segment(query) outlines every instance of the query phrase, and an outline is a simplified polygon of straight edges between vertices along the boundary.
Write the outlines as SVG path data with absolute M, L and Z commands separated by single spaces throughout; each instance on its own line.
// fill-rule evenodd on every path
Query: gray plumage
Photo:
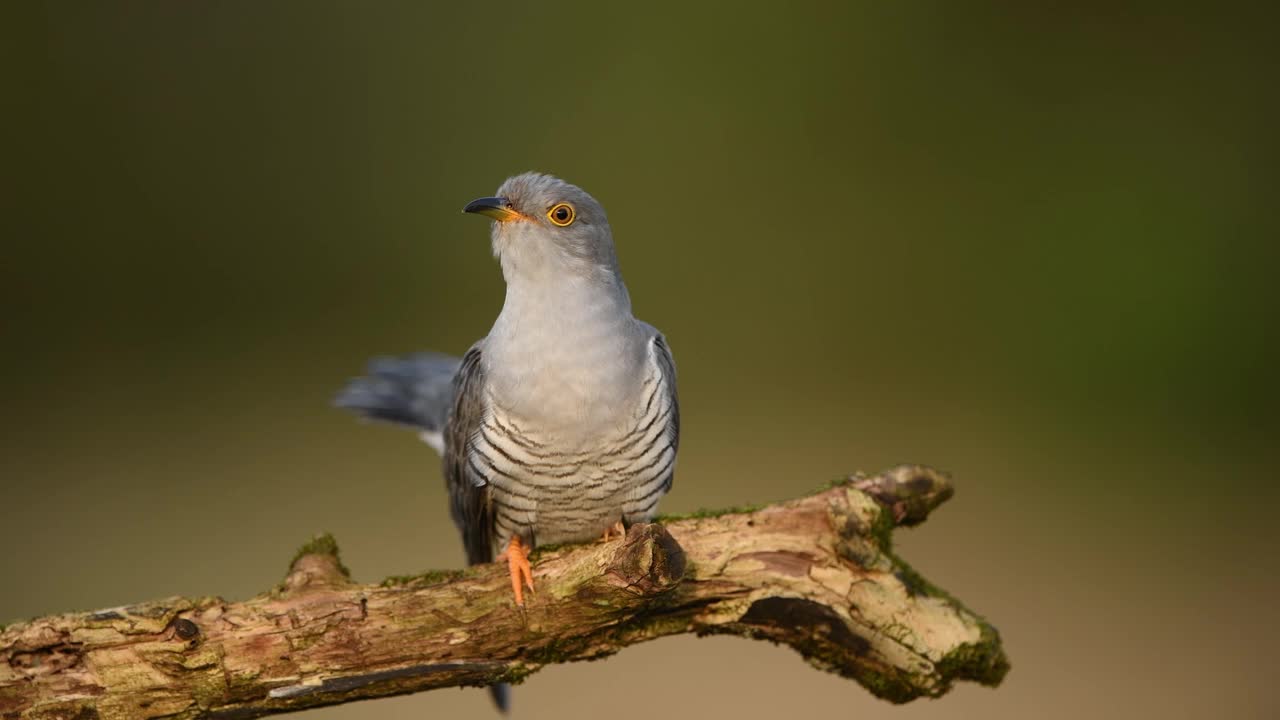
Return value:
M 493 216 L 492 245 L 507 284 L 505 304 L 491 331 L 459 360 L 434 353 L 372 362 L 369 376 L 353 380 L 338 397 L 337 404 L 368 417 L 418 427 L 429 442 L 438 435 L 453 519 L 461 533 L 469 564 L 491 562 L 515 535 L 527 544 L 592 541 L 621 519 L 626 524 L 652 519 L 661 496 L 672 486 L 679 434 L 679 416 L 674 363 L 662 334 L 632 316 L 630 299 L 618 269 L 611 231 L 603 208 L 583 190 L 548 175 L 531 173 L 507 179 L 495 197 L 472 203 L 467 210 Z M 573 213 L 551 216 L 564 203 Z
M 424 352 L 402 357 L 379 357 L 370 361 L 367 368 L 368 376 L 355 379 L 335 397 L 335 405 L 360 413 L 367 418 L 400 424 L 420 429 L 424 440 L 438 451 L 443 452 L 441 437 L 453 399 L 453 381 L 460 363 L 458 358 L 440 353 Z
M 367 376 L 355 379 L 337 396 L 336 404 L 369 418 L 418 427 L 425 441 L 441 452 L 452 519 L 459 529 L 469 564 L 492 562 L 515 536 L 528 548 L 544 543 L 593 541 L 620 520 L 626 525 L 652 519 L 659 501 L 672 485 L 679 438 L 679 413 L 674 362 L 662 334 L 632 316 L 630 299 L 619 271 L 610 228 L 603 208 L 583 190 L 550 176 L 530 173 L 507 179 L 495 197 L 478 199 L 465 209 L 493 217 L 492 247 L 507 284 L 505 304 L 491 331 L 460 359 L 435 353 L 373 360 Z M 495 703 L 505 712 L 509 703 L 509 687 L 499 684 L 490 687 Z

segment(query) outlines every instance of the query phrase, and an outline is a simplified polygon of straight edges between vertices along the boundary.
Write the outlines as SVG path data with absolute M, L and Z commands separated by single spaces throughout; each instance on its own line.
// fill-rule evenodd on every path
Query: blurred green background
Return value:
M 520 170 L 548 170 L 588 189 L 608 208 L 637 315 L 665 330 L 679 362 L 684 431 L 678 478 L 664 511 L 792 498 L 839 474 L 920 461 L 954 472 L 959 495 L 920 530 L 898 533 L 905 557 L 1001 628 L 1014 669 L 998 691 L 964 685 L 942 700 L 890 707 L 849 682 L 811 670 L 788 650 L 735 639 L 675 638 L 628 650 L 604 662 L 549 668 L 516 690 L 517 718 L 643 718 L 662 707 L 681 717 L 704 705 L 742 718 L 838 713 L 861 717 L 1276 717 L 1277 404 L 1277 59 L 1272 22 L 1227 8 L 1146 11 L 1098 3 L 1027 7 L 1006 3 L 858 3 L 845 6 L 648 4 L 198 3 L 35 4 L 8 24 L 4 237 L 0 290 L 3 303 L 0 620 L 183 594 L 245 598 L 278 581 L 294 548 L 318 530 L 334 531 L 358 580 L 462 564 L 435 456 L 409 433 L 360 424 L 327 406 L 332 393 L 373 354 L 432 348 L 459 353 L 489 329 L 504 293 L 483 222 L 458 210 Z M 484 693 L 443 691 L 311 712 L 315 718 L 490 716 Z

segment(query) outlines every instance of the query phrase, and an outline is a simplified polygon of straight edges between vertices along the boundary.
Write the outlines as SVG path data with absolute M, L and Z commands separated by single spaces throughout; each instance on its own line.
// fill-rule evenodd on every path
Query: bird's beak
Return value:
M 485 215 L 499 222 L 503 222 L 520 217 L 520 213 L 512 209 L 510 201 L 503 197 L 483 197 L 470 202 L 464 208 L 462 212 Z

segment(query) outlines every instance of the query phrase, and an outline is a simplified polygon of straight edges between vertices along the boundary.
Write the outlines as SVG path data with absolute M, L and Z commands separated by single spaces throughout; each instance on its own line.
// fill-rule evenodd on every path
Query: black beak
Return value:
M 502 222 L 522 216 L 514 210 L 510 201 L 503 197 L 484 197 L 472 201 L 464 207 L 463 212 L 468 213 L 485 215 L 499 222 Z

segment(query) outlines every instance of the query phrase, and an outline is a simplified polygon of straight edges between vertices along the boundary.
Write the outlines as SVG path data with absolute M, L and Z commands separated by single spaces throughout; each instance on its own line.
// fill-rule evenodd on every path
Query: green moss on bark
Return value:
M 341 562 L 339 546 L 331 533 L 326 532 L 313 538 L 298 549 L 290 562 L 290 571 L 294 567 L 298 560 L 307 555 L 328 555 L 334 558 L 339 570 L 347 580 L 351 578 L 350 570 Z
M 488 680 L 487 684 L 506 683 L 512 685 L 516 685 L 520 684 L 530 675 L 540 669 L 540 666 L 526 664 L 522 662 L 514 662 L 504 670 L 494 673 Z
M 856 681 L 876 697 L 895 704 L 903 704 L 919 698 L 922 694 L 920 690 L 905 678 L 895 673 L 883 672 L 869 668 L 861 668 L 853 674 Z
M 424 587 L 458 580 L 473 574 L 471 570 L 467 569 L 437 570 L 430 570 L 419 574 L 407 575 L 389 576 L 379 584 L 383 587 Z
M 947 683 L 956 680 L 969 680 L 993 687 L 999 685 L 1012 666 L 1003 651 L 998 631 L 986 622 L 979 619 L 982 628 L 979 642 L 963 644 L 953 650 L 936 664 L 936 669 Z
M 715 509 L 702 508 L 689 513 L 660 515 L 655 518 L 655 522 L 664 523 L 694 519 L 718 518 L 726 515 L 739 514 L 749 514 L 760 510 L 764 507 L 760 505 L 746 505 Z
M 865 475 L 859 472 L 852 475 L 835 478 L 828 481 L 816 487 L 812 494 L 824 492 L 835 488 L 847 486 L 856 480 L 864 479 Z

